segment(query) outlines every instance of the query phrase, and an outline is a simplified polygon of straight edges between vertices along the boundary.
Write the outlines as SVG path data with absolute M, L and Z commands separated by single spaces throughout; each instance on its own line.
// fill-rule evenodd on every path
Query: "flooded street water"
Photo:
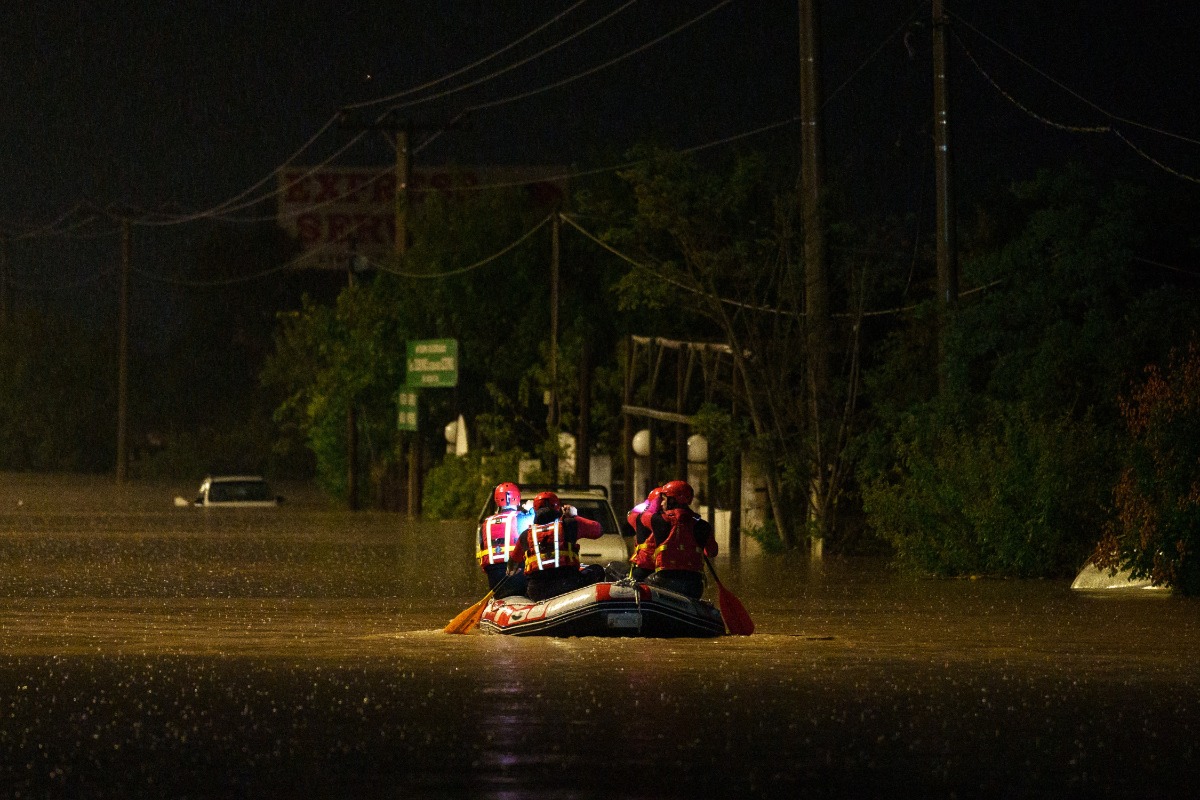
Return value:
M 392 514 L 335 512 L 302 492 L 279 509 L 237 512 L 171 507 L 171 496 L 195 487 L 113 487 L 110 481 L 0 476 L 0 797 L 230 797 L 263 798 L 353 797 L 640 798 L 847 796 L 1072 797 L 1191 796 L 1200 757 L 1200 604 L 1155 593 L 1089 595 L 1070 591 L 1066 582 L 934 581 L 899 578 L 872 562 L 718 558 L 715 567 L 758 624 L 754 637 L 707 640 L 555 639 L 444 635 L 441 626 L 484 594 L 487 586 L 471 559 L 470 525 L 414 522 Z

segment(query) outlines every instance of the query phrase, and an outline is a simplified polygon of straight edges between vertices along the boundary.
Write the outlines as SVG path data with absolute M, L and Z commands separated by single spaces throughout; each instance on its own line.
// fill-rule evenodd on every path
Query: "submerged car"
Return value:
M 624 562 L 628 560 L 630 553 L 625 537 L 633 535 L 627 524 L 622 525 L 612 507 L 606 488 L 600 485 L 545 485 L 525 484 L 518 486 L 524 503 L 531 502 L 535 495 L 544 491 L 552 491 L 557 495 L 564 506 L 574 506 L 580 516 L 600 523 L 603 534 L 599 539 L 580 539 L 579 544 L 581 562 L 605 565 L 613 561 Z M 496 511 L 496 506 L 490 494 L 477 518 L 480 523 Z
M 283 498 L 272 493 L 270 485 L 261 475 L 221 475 L 206 477 L 200 486 L 196 498 L 191 504 L 198 507 L 256 508 L 275 507 L 282 502 Z M 175 501 L 176 505 L 189 505 L 185 498 L 177 497 Z

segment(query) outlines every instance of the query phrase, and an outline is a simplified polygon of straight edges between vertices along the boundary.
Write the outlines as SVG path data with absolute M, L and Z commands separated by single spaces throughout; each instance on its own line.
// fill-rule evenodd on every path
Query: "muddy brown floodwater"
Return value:
M 521 639 L 440 633 L 444 623 L 487 591 L 471 557 L 471 528 L 464 524 L 410 522 L 393 514 L 336 512 L 300 488 L 281 509 L 249 513 L 171 507 L 171 496 L 195 487 L 128 486 L 117 492 L 108 480 L 0 475 L 0 797 L 377 798 L 1005 797 L 1181 797 L 1194 795 L 1200 735 L 1200 604 L 1156 593 L 1079 594 L 1062 582 L 938 581 L 897 577 L 877 562 L 718 558 L 715 566 L 755 619 L 755 636 L 709 640 Z

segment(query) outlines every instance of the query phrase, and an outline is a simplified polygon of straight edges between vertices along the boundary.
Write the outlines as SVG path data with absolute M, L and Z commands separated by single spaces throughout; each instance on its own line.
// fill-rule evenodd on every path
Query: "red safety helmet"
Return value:
M 651 489 L 646 499 L 648 502 L 652 502 L 660 497 L 662 493 L 662 487 L 656 487 Z
M 496 486 L 493 496 L 495 503 L 498 508 L 516 508 L 521 502 L 521 496 L 520 491 L 517 485 L 511 482 L 503 482 Z
M 547 491 L 548 492 L 542 492 L 536 495 L 533 500 L 533 511 L 538 512 L 545 508 L 551 508 L 557 513 L 562 513 L 562 508 L 561 501 L 555 493 Z
M 670 498 L 676 503 L 680 505 L 689 505 L 692 501 L 694 497 L 694 493 L 693 488 L 685 481 L 679 480 L 675 480 L 667 483 L 661 487 L 661 494 L 665 497 Z

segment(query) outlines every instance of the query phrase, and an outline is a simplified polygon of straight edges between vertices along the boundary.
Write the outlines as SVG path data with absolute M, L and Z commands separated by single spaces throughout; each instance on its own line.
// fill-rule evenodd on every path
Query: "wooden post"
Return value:
M 945 372 L 944 365 L 946 332 L 950 314 L 957 304 L 958 294 L 958 270 L 956 246 L 956 226 L 952 180 L 949 126 L 949 102 L 947 86 L 947 74 L 948 64 L 945 37 L 946 19 L 942 0 L 932 0 L 934 87 L 934 133 L 936 243 L 939 324 L 938 337 L 938 370 L 939 390 L 945 390 Z
M 128 338 L 129 316 L 128 310 L 132 252 L 132 240 L 131 221 L 125 218 L 122 222 L 120 287 L 119 289 L 118 356 L 117 439 L 116 446 L 116 483 L 123 483 L 126 478 L 128 456 L 127 451 L 128 376 L 129 344 Z
M 639 500 L 635 497 L 637 489 L 634 485 L 633 423 L 631 414 L 627 411 L 623 411 L 622 449 L 623 453 L 624 509 L 631 509 Z M 623 401 L 623 405 L 627 407 L 632 405 L 632 395 L 634 360 L 634 344 L 631 336 L 626 336 L 626 350 Z

